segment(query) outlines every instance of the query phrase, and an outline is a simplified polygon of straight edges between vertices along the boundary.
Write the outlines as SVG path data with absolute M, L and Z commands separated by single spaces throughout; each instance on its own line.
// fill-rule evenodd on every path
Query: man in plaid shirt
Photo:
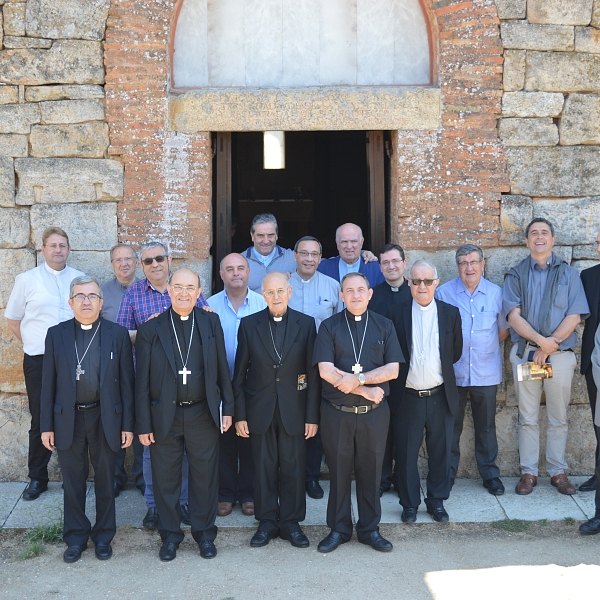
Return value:
M 166 244 L 154 241 L 147 244 L 143 247 L 141 255 L 141 263 L 145 278 L 133 284 L 124 294 L 119 309 L 116 322 L 129 330 L 132 343 L 135 344 L 137 329 L 144 322 L 159 315 L 171 306 L 171 300 L 167 290 L 167 284 L 170 274 L 171 258 Z M 143 473 L 146 486 L 144 495 L 148 509 L 142 525 L 147 528 L 157 527 L 158 517 L 154 498 L 149 447 L 144 447 L 143 464 Z M 187 458 L 184 454 L 182 489 L 180 499 L 182 520 L 185 524 L 190 525 L 188 506 L 188 469 Z M 201 293 L 196 304 L 200 307 L 209 306 Z

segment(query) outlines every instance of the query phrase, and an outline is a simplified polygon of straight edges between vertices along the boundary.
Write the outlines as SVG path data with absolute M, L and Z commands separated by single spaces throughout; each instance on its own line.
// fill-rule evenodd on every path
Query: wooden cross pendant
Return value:
M 75 373 L 76 373 L 76 380 L 80 380 L 80 375 L 85 374 L 85 371 L 81 369 L 81 364 L 77 365 Z
M 362 372 L 363 371 L 363 367 L 357 362 L 354 366 L 353 365 L 351 371 L 352 369 L 353 374 L 358 374 Z
M 187 383 L 187 375 L 192 373 L 190 372 L 192 371 L 188 370 L 184 365 L 183 370 L 178 371 L 179 374 L 182 374 L 183 378 L 183 385 L 186 385 Z

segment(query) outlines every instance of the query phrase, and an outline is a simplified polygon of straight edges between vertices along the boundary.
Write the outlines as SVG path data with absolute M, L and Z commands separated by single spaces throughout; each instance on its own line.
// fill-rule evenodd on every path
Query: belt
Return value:
M 76 404 L 76 409 L 80 411 L 84 411 L 89 410 L 96 408 L 100 405 L 100 401 L 96 401 L 96 402 L 84 404 Z
M 536 348 L 540 348 L 540 346 L 532 342 L 528 341 L 527 344 L 528 346 Z M 566 352 L 569 351 L 573 352 L 574 351 L 572 348 L 568 348 L 564 350 L 561 351 Z M 560 351 L 562 350 L 558 350 Z
M 432 396 L 436 394 L 442 390 L 443 384 L 438 386 L 430 389 L 422 390 L 417 390 L 407 387 L 406 390 L 407 392 L 420 397 L 427 397 Z
M 330 403 L 332 407 L 338 410 L 343 412 L 347 412 L 357 414 L 365 414 L 379 407 L 383 404 L 383 400 L 382 402 L 375 404 L 369 405 L 351 406 L 337 405 Z
M 527 341 L 527 345 L 531 346 L 532 347 L 539 348 L 539 345 L 530 341 Z
M 202 400 L 188 401 L 181 402 L 177 402 L 175 403 L 179 406 L 189 406 L 194 405 L 201 402 L 206 399 L 200 399 Z

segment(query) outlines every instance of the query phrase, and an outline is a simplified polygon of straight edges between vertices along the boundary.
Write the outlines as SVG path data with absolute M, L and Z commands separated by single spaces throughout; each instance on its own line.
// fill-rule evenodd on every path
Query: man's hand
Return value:
M 54 443 L 54 432 L 52 431 L 50 432 L 42 432 L 41 437 L 42 442 L 45 447 L 50 451 L 52 452 L 55 448 Z
M 308 439 L 315 436 L 318 430 L 318 425 L 315 424 L 305 423 L 305 439 Z
M 207 312 L 209 313 L 213 313 L 215 312 L 210 306 L 206 305 L 207 306 L 202 306 L 202 309 Z
M 536 350 L 533 356 L 533 362 L 537 365 L 541 366 L 545 364 L 549 355 L 547 354 L 546 354 L 541 348 Z
M 554 337 L 550 336 L 551 337 L 543 338 L 538 345 L 540 346 L 540 350 L 547 356 L 557 351 L 559 347 L 560 340 Z M 536 363 L 539 364 L 544 364 L 542 363 Z M 536 354 L 540 351 L 538 350 Z
M 151 315 L 150 315 L 147 320 L 146 322 L 150 320 L 159 316 L 160 316 L 161 313 L 155 313 Z
M 336 372 L 340 375 L 340 379 L 333 384 L 335 388 L 346 394 L 352 393 L 359 387 L 360 383 L 357 375 L 347 373 L 336 368 Z
M 365 263 L 372 262 L 378 262 L 378 259 L 371 251 L 367 250 L 361 250 L 361 255 Z
M 361 387 L 356 393 L 361 396 L 367 400 L 372 402 L 378 404 L 383 401 L 384 395 L 384 390 L 379 387 Z
M 134 435 L 133 436 L 133 432 L 128 432 L 122 431 L 121 434 L 121 448 L 126 448 L 130 446 L 132 444 Z
M 235 423 L 236 433 L 237 435 L 241 437 L 248 438 L 250 435 L 247 421 L 239 421 Z
M 151 432 L 147 434 L 141 434 L 138 436 L 141 444 L 145 446 L 149 446 L 153 443 L 155 443 L 153 432 Z
M 223 416 L 222 419 L 222 424 L 221 422 L 223 432 L 226 432 L 231 427 L 232 423 L 232 417 L 230 416 Z

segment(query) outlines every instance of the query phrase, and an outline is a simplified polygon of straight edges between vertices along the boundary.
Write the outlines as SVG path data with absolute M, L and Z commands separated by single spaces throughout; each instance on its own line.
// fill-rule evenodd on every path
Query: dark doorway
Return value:
M 218 261 L 228 252 L 241 252 L 251 245 L 250 228 L 253 217 L 262 212 L 274 213 L 279 225 L 279 246 L 292 249 L 296 241 L 304 235 L 313 235 L 323 243 L 323 257 L 336 256 L 335 231 L 341 223 L 354 222 L 362 227 L 365 240 L 364 248 L 372 249 L 375 253 L 386 240 L 385 223 L 384 139 L 383 132 L 349 131 L 313 131 L 309 132 L 285 132 L 286 168 L 281 170 L 263 170 L 263 132 L 215 133 L 215 165 L 213 181 L 214 197 L 214 235 L 213 256 L 215 264 L 215 284 L 217 289 L 221 289 L 218 273 Z

